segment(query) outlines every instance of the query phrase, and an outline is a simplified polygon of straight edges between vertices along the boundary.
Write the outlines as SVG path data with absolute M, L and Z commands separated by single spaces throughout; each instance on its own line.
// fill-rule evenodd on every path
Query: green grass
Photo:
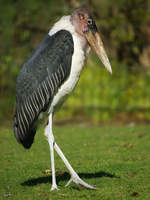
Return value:
M 60 190 L 51 192 L 50 190 L 51 184 L 51 175 L 44 174 L 43 171 L 50 168 L 49 148 L 47 142 L 44 137 L 41 128 L 38 132 L 35 139 L 35 142 L 30 150 L 24 150 L 22 146 L 17 143 L 13 135 L 13 131 L 10 129 L 0 129 L 0 199 L 29 200 L 44 200 L 67 199 L 78 200 L 76 199 L 120 200 L 137 199 L 146 200 L 150 200 L 150 126 L 120 127 L 94 127 L 68 126 L 66 127 L 58 127 L 54 128 L 55 139 L 72 165 L 79 174 L 82 179 L 89 183 L 97 186 L 97 190 L 78 189 L 76 185 L 73 183 L 67 188 L 63 187 L 69 179 L 68 172 L 60 158 L 55 153 L 58 186 Z

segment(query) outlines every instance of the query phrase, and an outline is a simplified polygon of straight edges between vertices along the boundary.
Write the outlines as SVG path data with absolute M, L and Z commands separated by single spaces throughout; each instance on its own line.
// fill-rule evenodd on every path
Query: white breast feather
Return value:
M 74 51 L 72 59 L 71 70 L 70 75 L 68 78 L 61 87 L 60 87 L 53 100 L 49 110 L 49 113 L 53 111 L 53 108 L 57 109 L 57 107 L 63 103 L 66 98 L 71 92 L 75 87 L 79 79 L 81 71 L 82 71 L 84 63 L 85 57 L 85 53 L 82 47 L 81 41 L 80 40 L 76 33 L 74 28 L 70 21 L 70 16 L 64 16 L 53 26 L 49 33 L 50 36 L 56 33 L 57 31 L 62 30 L 66 30 L 70 32 L 72 34 L 74 43 Z

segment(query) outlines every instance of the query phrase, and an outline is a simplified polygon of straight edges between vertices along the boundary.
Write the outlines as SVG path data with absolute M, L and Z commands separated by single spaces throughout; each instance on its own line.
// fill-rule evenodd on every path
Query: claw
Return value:
M 51 190 L 51 191 L 55 190 L 59 190 L 60 189 L 56 186 L 58 185 L 52 185 Z
M 74 176 L 76 177 L 71 177 L 70 179 L 65 186 L 65 187 L 69 186 L 70 183 L 73 182 L 77 184 L 79 186 L 84 186 L 84 187 L 89 189 L 93 189 L 93 190 L 97 188 L 89 184 L 82 180 L 79 176 Z

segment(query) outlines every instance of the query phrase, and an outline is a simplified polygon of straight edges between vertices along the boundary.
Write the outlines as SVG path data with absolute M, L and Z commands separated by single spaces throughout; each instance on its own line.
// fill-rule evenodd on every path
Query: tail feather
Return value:
M 29 130 L 27 137 L 26 137 L 23 139 L 19 138 L 17 134 L 15 132 L 15 136 L 18 142 L 22 144 L 24 147 L 24 148 L 28 149 L 32 146 L 34 139 L 34 138 L 36 131 L 31 129 L 32 130 Z
M 19 143 L 23 145 L 25 147 L 23 148 L 29 149 L 33 143 L 34 141 L 34 137 L 36 133 L 36 129 L 38 129 L 34 126 L 30 126 L 30 128 L 25 130 L 21 129 L 21 127 L 20 127 L 18 122 L 17 121 L 16 117 L 15 116 L 14 125 L 14 133 L 16 138 L 18 142 Z

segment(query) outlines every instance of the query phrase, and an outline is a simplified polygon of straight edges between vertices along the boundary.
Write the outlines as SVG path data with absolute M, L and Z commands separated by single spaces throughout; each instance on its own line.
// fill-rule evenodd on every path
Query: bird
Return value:
M 71 182 L 89 189 L 96 189 L 96 187 L 87 183 L 80 178 L 69 162 L 56 142 L 53 133 L 52 125 L 53 115 L 57 112 L 73 90 L 77 84 L 85 62 L 91 49 L 95 51 L 101 61 L 109 72 L 112 73 L 111 66 L 102 41 L 100 32 L 99 32 L 91 12 L 85 7 L 78 7 L 71 14 L 61 17 L 59 21 L 57 21 L 47 33 L 28 59 L 23 65 L 16 80 L 16 98 L 14 116 L 14 134 L 18 142 L 23 145 L 25 149 L 29 149 L 33 143 L 36 132 L 41 123 L 44 123 L 44 120 L 47 119 L 47 123 L 45 127 L 44 133 L 49 144 L 51 164 L 52 180 L 51 191 L 59 189 L 56 180 L 54 150 L 57 152 L 67 168 L 70 174 L 70 178 L 66 185 L 67 187 Z

